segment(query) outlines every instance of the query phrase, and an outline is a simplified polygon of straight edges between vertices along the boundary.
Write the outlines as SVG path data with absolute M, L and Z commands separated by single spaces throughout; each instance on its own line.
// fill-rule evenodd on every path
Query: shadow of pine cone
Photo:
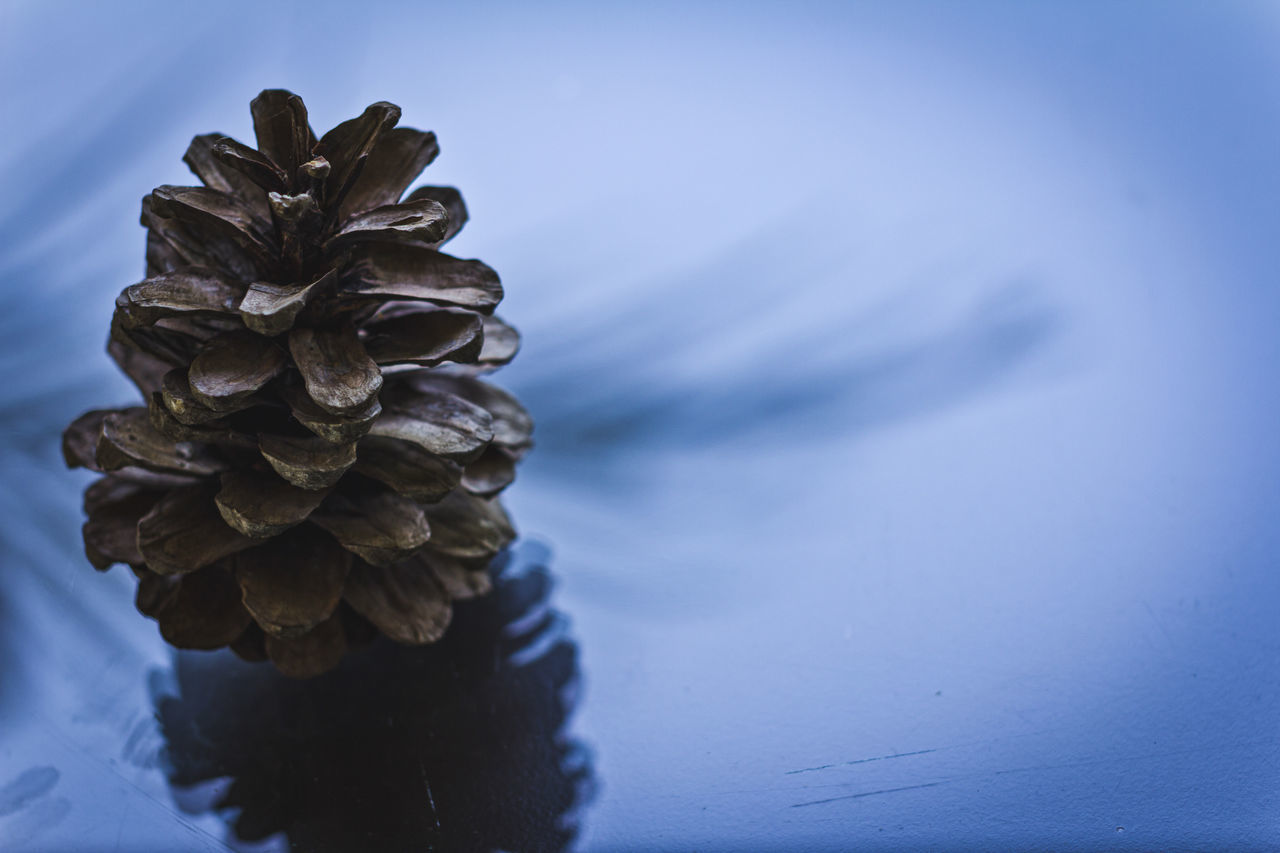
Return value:
M 587 749 L 569 738 L 564 727 L 576 703 L 578 680 L 577 647 L 567 636 L 565 618 L 548 605 L 552 581 L 541 547 L 524 545 L 498 558 L 492 595 L 458 604 L 455 620 L 440 643 L 417 647 L 400 646 L 381 637 L 325 675 L 304 682 L 284 677 L 273 669 L 245 663 L 224 650 L 213 653 L 179 652 L 176 665 L 177 695 L 157 695 L 155 704 L 167 746 L 170 779 L 180 803 L 194 786 L 208 782 L 238 841 L 255 841 L 283 832 L 292 851 L 378 850 L 551 851 L 566 849 L 578 832 L 575 811 L 592 797 L 593 777 Z

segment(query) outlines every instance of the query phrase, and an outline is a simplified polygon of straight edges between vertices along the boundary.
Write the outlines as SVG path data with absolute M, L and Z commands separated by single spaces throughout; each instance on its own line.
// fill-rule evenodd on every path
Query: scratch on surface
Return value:
M 424 764 L 419 759 L 419 764 L 420 772 L 422 776 L 429 803 L 432 813 L 432 818 L 437 829 L 441 828 L 438 812 Z
M 96 755 L 88 748 L 73 741 L 47 719 L 42 721 L 46 732 L 67 750 L 80 753 L 89 762 L 98 766 L 106 772 L 115 776 L 117 780 L 133 790 L 147 801 L 174 819 L 183 829 L 214 846 L 206 849 L 226 850 L 226 846 L 214 835 L 190 821 L 177 811 L 164 803 L 151 793 L 145 790 L 135 781 L 129 778 L 117 767 Z M 70 802 L 62 801 L 70 811 Z
M 936 752 L 936 748 L 920 750 L 866 758 L 788 771 L 783 775 L 792 775 L 828 769 L 840 766 L 849 766 L 884 760 L 921 755 Z
M 905 791 L 936 787 L 948 783 L 943 781 L 872 791 L 793 804 L 790 808 L 796 808 L 824 804 L 846 800 L 851 800 Z

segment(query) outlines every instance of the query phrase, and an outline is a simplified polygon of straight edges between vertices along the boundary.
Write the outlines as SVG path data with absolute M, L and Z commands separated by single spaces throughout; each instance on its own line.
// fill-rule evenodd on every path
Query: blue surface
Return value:
M 132 611 L 129 577 L 94 574 L 79 554 L 78 476 L 61 470 L 56 433 L 80 410 L 129 398 L 101 348 L 114 296 L 142 272 L 138 200 L 153 185 L 188 181 L 180 156 L 192 134 L 214 130 L 251 138 L 247 102 L 263 86 L 287 86 L 305 97 L 317 127 L 328 127 L 382 98 L 402 105 L 405 124 L 436 130 L 444 152 L 427 177 L 462 188 L 473 217 L 452 251 L 485 259 L 504 276 L 506 317 L 525 333 L 526 349 L 498 378 L 532 405 L 540 442 L 509 495 L 520 528 L 553 546 L 557 608 L 572 617 L 583 688 L 571 735 L 590 746 L 598 792 L 580 811 L 582 850 L 1263 850 L 1280 848 L 1280 643 L 1278 549 L 1280 310 L 1280 7 L 1266 3 L 685 4 L 426 7 L 420 4 L 60 4 L 6 1 L 0 12 L 0 412 L 4 582 L 0 586 L 0 849 L 24 851 L 281 849 L 283 836 L 246 848 L 216 813 L 178 807 L 152 693 L 175 665 L 150 623 Z

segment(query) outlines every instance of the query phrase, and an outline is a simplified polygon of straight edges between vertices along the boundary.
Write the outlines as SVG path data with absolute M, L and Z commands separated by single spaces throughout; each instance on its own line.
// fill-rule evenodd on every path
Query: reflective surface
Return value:
M 3 582 L 0 586 L 0 848 L 23 851 L 349 848 L 366 831 L 425 847 L 617 850 L 1272 849 L 1280 838 L 1280 644 L 1277 506 L 1280 223 L 1280 22 L 1271 4 L 827 4 L 433 9 L 393 2 L 362 13 L 341 4 L 82 7 L 10 2 L 0 27 L 4 136 L 0 141 L 0 367 Z M 539 443 L 510 495 L 523 535 L 553 547 L 551 608 L 568 616 L 576 658 L 554 650 L 503 666 L 377 649 L 326 684 L 291 686 L 216 656 L 173 656 L 134 609 L 124 573 L 95 574 L 78 554 L 78 476 L 61 470 L 55 432 L 84 407 L 129 397 L 100 350 L 114 295 L 141 272 L 137 201 L 154 184 L 187 180 L 178 156 L 195 132 L 249 133 L 244 101 L 267 84 L 298 90 L 323 126 L 380 97 L 402 105 L 406 123 L 436 130 L 444 152 L 425 178 L 462 187 L 473 217 L 455 248 L 498 269 L 527 348 L 498 379 L 530 403 Z M 473 648 L 493 650 L 499 618 L 479 616 Z

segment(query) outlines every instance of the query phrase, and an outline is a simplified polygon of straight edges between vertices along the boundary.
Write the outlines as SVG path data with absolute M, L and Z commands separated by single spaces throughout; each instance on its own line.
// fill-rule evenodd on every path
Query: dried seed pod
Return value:
M 514 478 L 515 463 L 530 444 L 531 421 L 513 397 L 471 376 L 507 363 L 519 349 L 519 335 L 491 313 L 503 295 L 498 276 L 481 261 L 459 259 L 437 251 L 468 219 L 460 194 L 447 186 L 405 190 L 440 151 L 434 133 L 395 127 L 401 111 L 381 102 L 316 139 L 301 98 L 284 90 L 266 90 L 251 104 L 257 148 L 215 133 L 196 136 L 183 158 L 204 186 L 161 186 L 143 199 L 147 278 L 124 289 L 115 305 L 108 352 L 141 391 L 145 405 L 83 414 L 63 434 L 66 464 L 107 473 L 86 492 L 85 554 L 97 569 L 127 562 L 139 577 L 137 604 L 173 644 L 197 649 L 229 645 L 247 659 L 269 659 L 287 674 L 305 677 L 329 668 L 372 626 L 401 643 L 436 641 L 450 622 L 451 601 L 487 591 L 486 565 L 515 535 L 495 496 Z

